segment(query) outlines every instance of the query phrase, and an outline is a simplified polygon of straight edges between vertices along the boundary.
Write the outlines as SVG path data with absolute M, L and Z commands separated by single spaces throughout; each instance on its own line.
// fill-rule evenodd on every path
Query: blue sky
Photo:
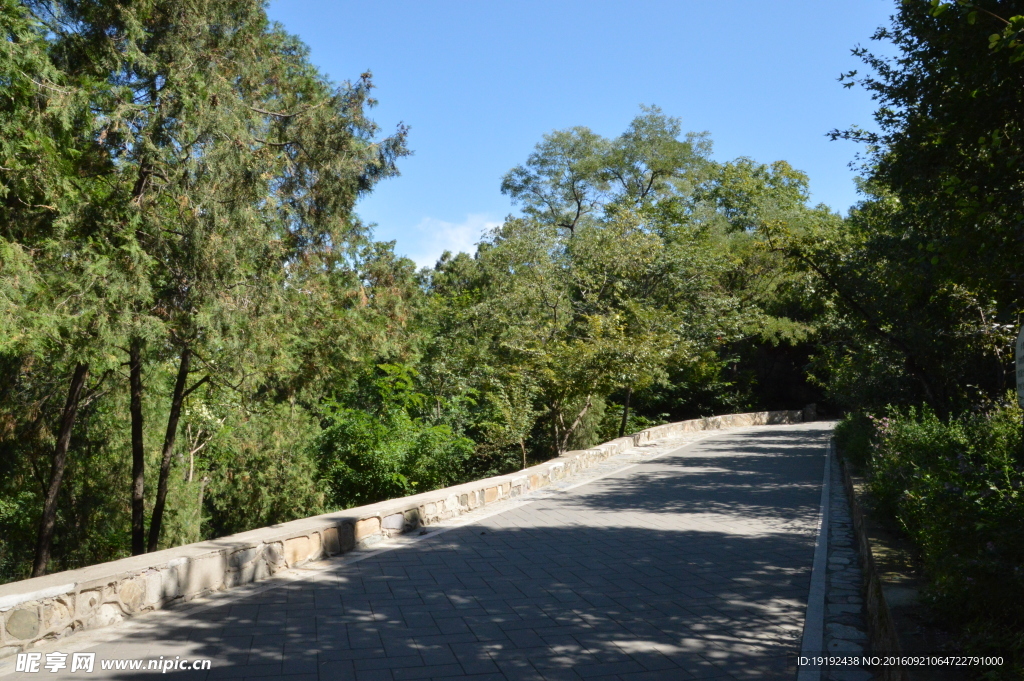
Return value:
M 400 163 L 401 176 L 384 182 L 356 207 L 361 218 L 376 225 L 375 238 L 397 241 L 396 251 L 430 267 L 444 249 L 472 251 L 482 232 L 517 210 L 499 190 L 502 174 L 524 160 L 546 132 L 582 124 L 609 138 L 622 133 L 643 104 L 660 106 L 666 114 L 681 118 L 684 130 L 710 132 L 718 161 L 745 155 L 765 164 L 782 158 L 810 176 L 813 203 L 823 202 L 843 214 L 857 199 L 850 167 L 858 145 L 827 140 L 827 131 L 855 124 L 872 128 L 873 102 L 862 88 L 844 89 L 836 80 L 840 73 L 862 66 L 849 52 L 857 44 L 879 46 L 868 39 L 895 9 L 894 0 L 717 0 L 620 0 L 458 0 L 339 2 L 335 0 L 274 0 L 268 13 L 311 47 L 311 60 L 334 81 L 355 80 L 365 69 L 373 72 L 379 104 L 370 114 L 388 135 L 400 121 L 410 126 L 409 145 L 415 154 Z

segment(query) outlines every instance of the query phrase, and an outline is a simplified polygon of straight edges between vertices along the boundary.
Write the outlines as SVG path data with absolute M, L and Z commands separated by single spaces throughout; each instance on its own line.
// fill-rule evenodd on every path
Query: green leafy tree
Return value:
M 306 48 L 268 21 L 261 2 L 208 2 L 188 4 L 155 1 L 123 6 L 104 3 L 59 3 L 48 19 L 67 70 L 87 72 L 99 85 L 90 93 L 91 107 L 100 113 L 99 139 L 111 160 L 110 193 L 103 207 L 105 219 L 130 226 L 146 258 L 144 266 L 154 299 L 135 308 L 135 329 L 128 344 L 133 448 L 133 553 L 156 549 L 159 540 L 171 461 L 185 397 L 204 381 L 223 377 L 227 364 L 238 366 L 237 355 L 216 356 L 223 343 L 221 327 L 237 326 L 232 317 L 266 311 L 303 259 L 334 259 L 353 237 L 352 204 L 378 180 L 395 173 L 394 160 L 404 153 L 404 132 L 379 142 L 372 138 L 378 129 L 363 115 L 371 86 L 368 73 L 355 85 L 335 88 L 308 63 Z M 143 375 L 147 349 L 154 359 L 176 355 L 178 367 L 172 386 L 148 543 L 144 536 L 144 470 Z M 206 376 L 192 382 L 193 358 L 198 359 Z M 235 333 L 231 341 L 261 342 Z
M 438 376 L 437 384 L 472 387 L 481 405 L 504 400 L 487 384 L 488 367 L 500 366 L 501 382 L 530 387 L 520 394 L 533 394 L 537 422 L 531 436 L 540 452 L 586 445 L 611 395 L 623 398 L 618 432 L 625 433 L 631 396 L 641 390 L 643 409 L 659 414 L 666 398 L 652 401 L 646 391 L 663 391 L 679 379 L 711 385 L 722 372 L 722 352 L 748 337 L 766 343 L 809 344 L 814 305 L 807 305 L 808 278 L 767 246 L 762 227 L 771 223 L 836 222 L 826 209 L 807 208 L 807 177 L 782 162 L 766 167 L 744 158 L 729 164 L 712 163 L 707 134 L 682 134 L 680 122 L 649 106 L 616 139 L 605 139 L 582 127 L 547 134 L 526 163 L 507 173 L 501 188 L 523 207 L 524 219 L 511 218 L 484 240 L 474 257 L 442 258 L 432 276 L 432 289 L 444 312 L 423 376 Z M 773 304 L 774 297 L 784 290 L 790 303 Z M 441 374 L 434 373 L 435 361 L 450 367 Z
M 837 398 L 853 405 L 869 392 L 867 385 L 890 386 L 875 399 L 903 403 L 925 402 L 943 418 L 1000 397 L 1008 387 L 1012 339 L 1024 302 L 1019 262 L 1024 255 L 1019 236 L 1024 224 L 1024 196 L 1020 174 L 1022 146 L 1022 74 L 1012 46 L 1013 21 L 1021 10 L 1013 3 L 944 3 L 902 2 L 890 26 L 879 29 L 873 38 L 894 43 L 900 55 L 893 59 L 877 56 L 864 47 L 855 50 L 872 71 L 867 75 L 844 74 L 847 86 L 864 85 L 879 102 L 876 134 L 854 128 L 831 135 L 866 142 L 864 201 L 855 208 L 843 229 L 824 236 L 805 235 L 782 246 L 831 292 L 836 309 L 829 326 L 834 330 L 818 365 L 822 382 L 840 388 Z
M 942 620 L 959 631 L 958 642 L 969 655 L 1000 651 L 1008 663 L 991 678 L 1018 678 L 1022 670 L 1020 610 L 1007 594 L 1019 588 L 1019 506 L 1020 412 L 1006 405 L 1013 342 L 1024 306 L 1021 272 L 1024 195 L 1021 174 L 1022 133 L 1021 6 L 1019 2 L 940 2 L 901 2 L 890 24 L 873 37 L 893 43 L 898 55 L 887 59 L 860 47 L 855 51 L 871 69 L 869 75 L 845 74 L 847 86 L 864 85 L 878 101 L 876 134 L 856 129 L 833 132 L 833 136 L 866 142 L 864 198 L 841 228 L 819 239 L 781 235 L 778 243 L 820 281 L 833 303 L 823 321 L 826 331 L 816 370 L 849 408 L 888 410 L 887 418 L 851 417 L 837 432 L 867 468 L 880 513 L 893 515 L 920 551 L 930 600 Z
M 508 172 L 502 181 L 501 190 L 522 206 L 526 216 L 573 233 L 580 224 L 588 220 L 599 219 L 612 206 L 635 210 L 681 191 L 685 194 L 701 179 L 711 151 L 707 133 L 688 133 L 683 140 L 679 119 L 665 116 L 658 107 L 642 107 L 643 113 L 632 121 L 627 131 L 614 140 L 608 140 L 582 126 L 548 133 L 523 165 Z

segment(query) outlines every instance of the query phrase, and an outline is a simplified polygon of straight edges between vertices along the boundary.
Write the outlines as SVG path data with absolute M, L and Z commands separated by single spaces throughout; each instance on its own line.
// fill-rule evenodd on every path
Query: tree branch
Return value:
M 200 387 L 205 383 L 209 382 L 211 376 L 206 375 L 196 383 L 185 391 L 182 396 L 183 399 Z

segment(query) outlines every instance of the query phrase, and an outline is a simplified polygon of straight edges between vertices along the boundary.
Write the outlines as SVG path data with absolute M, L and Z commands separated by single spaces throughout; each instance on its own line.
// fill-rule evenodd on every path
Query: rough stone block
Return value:
M 469 494 L 464 494 L 459 497 L 459 506 L 465 508 L 469 506 Z
M 284 546 L 282 542 L 272 542 L 265 545 L 264 550 L 264 556 L 269 567 L 276 568 L 284 564 L 285 560 Z
M 93 611 L 97 609 L 102 602 L 102 597 L 99 590 L 91 590 L 80 593 L 77 600 L 77 606 L 75 616 L 78 618 L 88 617 Z
M 309 559 L 314 544 L 309 536 L 301 536 L 285 540 L 284 545 L 285 562 L 289 567 L 305 561 Z
M 265 564 L 261 561 L 254 561 L 244 565 L 236 571 L 228 572 L 225 576 L 225 587 L 228 588 L 241 584 L 247 584 L 265 578 L 267 571 Z
M 336 555 L 341 553 L 341 545 L 337 528 L 328 528 L 322 532 L 322 540 L 324 551 L 327 555 Z
M 405 511 L 404 514 L 405 529 L 414 529 L 420 526 L 421 522 L 421 516 L 418 508 L 414 508 Z
M 42 619 L 42 631 L 55 632 L 63 629 L 73 620 L 74 606 L 74 598 L 72 594 L 67 597 L 55 599 L 44 604 Z
M 132 612 L 139 610 L 142 606 L 144 601 L 145 591 L 144 585 L 135 580 L 131 580 L 123 582 L 118 591 L 118 595 L 121 602 L 127 611 Z
M 166 568 L 160 571 L 161 579 L 161 599 L 165 600 L 169 600 L 177 598 L 183 595 L 184 579 L 183 577 L 185 565 L 180 563 L 179 565 L 170 565 Z
M 101 593 L 101 598 L 104 603 L 112 602 L 118 600 L 118 589 L 121 584 L 117 581 L 111 580 L 107 585 L 102 588 Z
M 357 521 L 355 525 L 355 541 L 359 542 L 371 536 L 379 533 L 381 529 L 380 517 L 372 517 Z
M 866 633 L 857 628 L 839 623 L 828 623 L 826 628 L 828 635 L 840 639 L 844 639 L 854 641 L 862 641 L 867 639 Z
M 437 514 L 437 503 L 426 503 L 424 510 L 426 516 L 431 517 Z
M 484 490 L 484 502 L 489 503 L 493 502 L 497 500 L 499 495 L 498 491 L 498 487 L 489 487 Z
M 382 521 L 382 526 L 384 530 L 401 531 L 404 529 L 405 521 L 402 512 L 385 516 Z
M 260 581 L 268 578 L 273 575 L 275 570 L 266 560 L 261 558 L 260 560 L 255 561 L 251 564 L 252 572 L 252 577 L 251 581 Z
M 142 578 L 145 590 L 144 601 L 145 605 L 155 605 L 161 600 L 161 574 L 157 571 L 147 571 Z
M 206 592 L 220 589 L 223 585 L 227 566 L 225 557 L 218 553 L 192 560 L 183 566 L 184 586 L 182 590 L 182 595 L 190 598 Z
M 119 622 L 124 619 L 124 614 L 118 606 L 110 603 L 104 603 L 97 611 L 92 619 L 87 625 L 88 628 L 98 628 L 108 626 Z
M 320 534 L 315 532 L 308 535 L 303 535 L 285 540 L 284 545 L 284 553 L 285 563 L 289 566 L 315 559 L 320 557 L 322 544 Z
M 354 525 L 351 523 L 344 523 L 338 527 L 338 533 L 340 549 L 341 554 L 352 550 L 355 546 Z
M 38 634 L 40 630 L 40 624 L 38 608 L 23 608 L 15 610 L 8 615 L 6 623 L 6 633 L 12 638 L 18 640 L 33 640 Z

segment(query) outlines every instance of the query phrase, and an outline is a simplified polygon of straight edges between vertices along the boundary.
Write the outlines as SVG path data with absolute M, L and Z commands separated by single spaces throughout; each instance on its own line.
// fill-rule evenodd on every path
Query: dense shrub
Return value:
M 868 414 L 861 412 L 856 412 L 848 415 L 835 426 L 834 433 L 836 443 L 846 460 L 850 462 L 858 469 L 864 469 L 869 463 L 872 447 L 872 437 L 875 431 L 873 419 Z
M 927 582 L 926 597 L 947 622 L 961 628 L 965 645 L 975 653 L 1015 654 L 1018 674 L 1024 661 L 1024 555 L 1024 449 L 1022 445 L 1022 411 L 1013 403 L 980 414 L 970 414 L 944 422 L 928 409 L 889 410 L 884 417 L 865 416 L 847 417 L 836 434 L 853 452 L 864 445 L 865 419 L 873 424 L 868 462 L 869 489 L 880 515 L 894 518 L 919 549 Z
M 446 424 L 432 424 L 416 415 L 424 397 L 413 390 L 413 374 L 405 367 L 381 365 L 382 375 L 377 378 L 370 389 L 376 409 L 368 410 L 335 404 L 328 409 L 323 430 L 316 445 L 320 479 L 325 483 L 329 507 L 348 508 L 444 487 L 462 481 L 467 475 L 467 463 L 473 452 L 473 441 L 457 434 Z

